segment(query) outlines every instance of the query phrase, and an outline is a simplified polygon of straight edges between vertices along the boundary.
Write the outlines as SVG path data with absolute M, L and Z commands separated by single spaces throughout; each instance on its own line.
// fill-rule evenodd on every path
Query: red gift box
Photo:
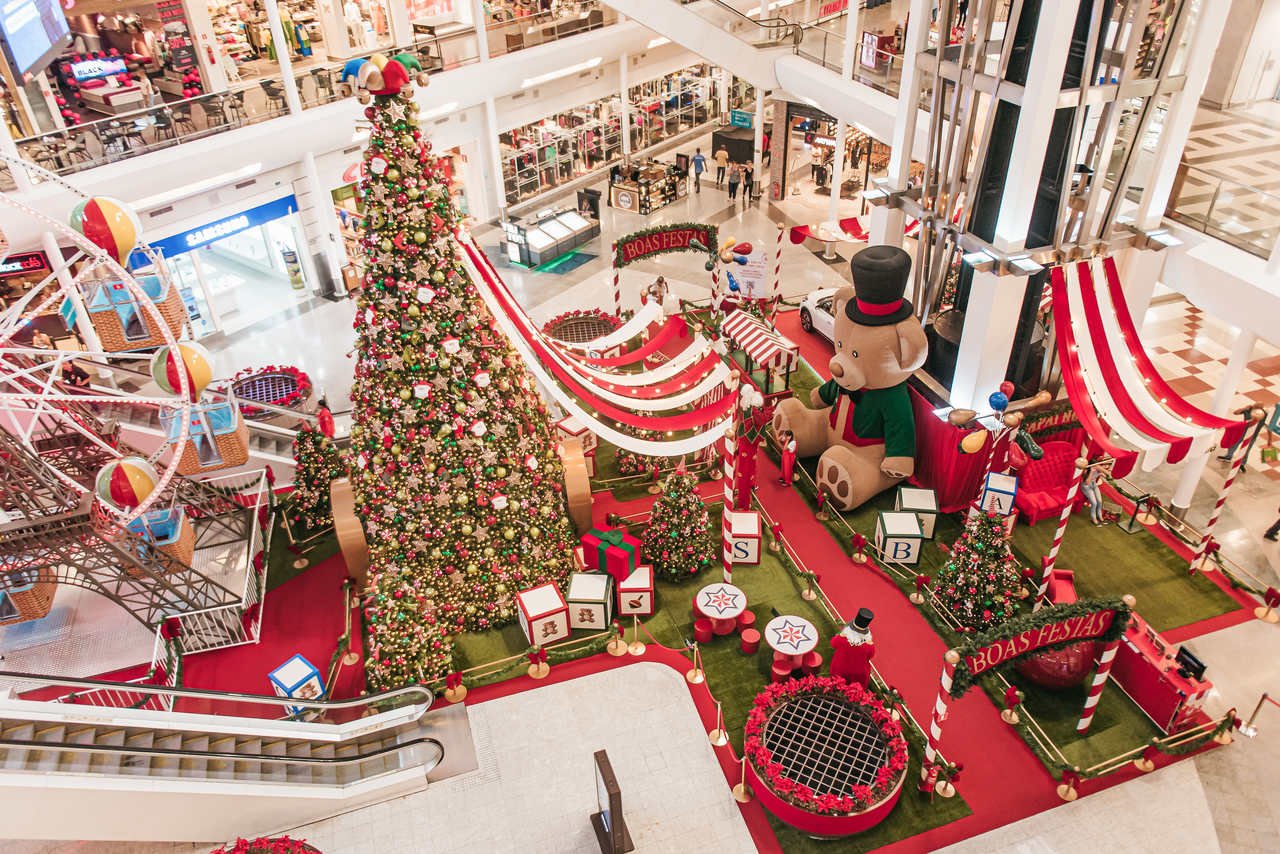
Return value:
M 582 536 L 583 555 L 588 571 L 605 571 L 619 583 L 625 580 L 637 567 L 641 544 L 639 539 L 630 536 L 624 529 L 592 528 Z

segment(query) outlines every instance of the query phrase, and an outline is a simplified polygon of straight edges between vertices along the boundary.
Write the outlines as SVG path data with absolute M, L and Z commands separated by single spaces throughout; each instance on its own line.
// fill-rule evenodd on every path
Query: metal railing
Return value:
M 516 17 L 509 10 L 499 9 L 490 11 L 485 26 L 488 56 L 495 57 L 557 41 L 565 38 L 616 24 L 619 17 L 614 9 L 603 5 L 597 0 L 583 0 L 575 3 L 563 3 L 554 11 L 540 11 L 530 15 Z
M 1280 195 L 1223 176 L 1204 168 L 1190 166 L 1184 162 L 1180 164 L 1165 215 L 1174 220 L 1264 259 L 1268 258 L 1280 235 Z
M 758 48 L 775 47 L 789 45 L 796 49 L 803 37 L 803 30 L 802 26 L 781 16 L 758 18 L 752 17 L 723 0 L 707 0 L 706 10 L 714 7 L 728 14 L 730 31 L 740 36 L 743 29 L 756 27 L 763 33 L 759 40 L 743 39 Z M 702 2 L 702 0 L 676 0 L 682 5 L 689 5 Z
M 899 54 L 877 48 L 869 50 L 860 45 L 855 45 L 850 79 L 894 97 L 899 95 L 901 82 L 903 57 Z M 804 26 L 802 39 L 795 49 L 796 54 L 837 72 L 841 72 L 845 39 L 842 34 L 832 32 L 821 25 Z

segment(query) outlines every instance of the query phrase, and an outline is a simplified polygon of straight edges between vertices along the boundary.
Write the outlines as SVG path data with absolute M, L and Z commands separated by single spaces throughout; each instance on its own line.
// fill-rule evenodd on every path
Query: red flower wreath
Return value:
M 810 676 L 801 679 L 771 684 L 756 696 L 745 727 L 744 753 L 761 779 L 784 800 L 803 809 L 820 814 L 850 814 L 866 810 L 888 797 L 901 780 L 907 766 L 907 745 L 900 725 L 878 697 L 860 686 L 838 678 Z M 804 695 L 825 695 L 839 697 L 864 710 L 886 739 L 888 762 L 877 771 L 874 786 L 851 786 L 847 795 L 824 794 L 820 795 L 784 775 L 782 765 L 774 760 L 762 737 L 765 726 L 772 712 L 787 700 Z

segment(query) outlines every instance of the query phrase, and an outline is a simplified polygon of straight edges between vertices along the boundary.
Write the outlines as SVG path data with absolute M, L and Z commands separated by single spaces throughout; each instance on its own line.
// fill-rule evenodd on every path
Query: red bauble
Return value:
M 1097 646 L 1096 641 L 1082 641 L 1054 651 L 1035 654 L 1015 663 L 1015 668 L 1020 675 L 1037 685 L 1054 690 L 1066 690 L 1080 685 L 1093 669 Z

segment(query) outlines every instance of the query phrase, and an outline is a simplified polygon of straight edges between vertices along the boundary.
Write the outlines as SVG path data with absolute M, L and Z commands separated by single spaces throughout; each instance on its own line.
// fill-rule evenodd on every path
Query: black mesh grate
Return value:
M 298 390 L 298 383 L 294 377 L 284 374 L 267 373 L 255 375 L 237 381 L 232 385 L 237 398 L 250 402 L 271 404 L 283 399 L 288 395 Z
M 618 324 L 609 319 L 591 315 L 562 318 L 546 325 L 543 330 L 545 334 L 563 341 L 574 343 L 586 343 L 607 335 L 618 328 Z
M 765 724 L 763 740 L 774 761 L 781 764 L 783 775 L 809 788 L 817 795 L 829 794 L 846 796 L 853 785 L 873 786 L 878 770 L 888 763 L 887 744 L 883 735 L 864 710 L 843 700 L 824 695 L 808 695 L 794 698 L 776 710 Z

